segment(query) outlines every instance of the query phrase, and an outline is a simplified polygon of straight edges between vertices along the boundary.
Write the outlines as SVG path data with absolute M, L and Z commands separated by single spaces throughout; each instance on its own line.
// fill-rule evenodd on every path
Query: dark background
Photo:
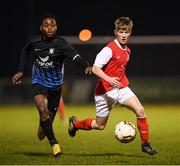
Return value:
M 103 1 L 99 0 L 93 1 L 78 1 L 46 0 L 25 0 L 11 1 L 5 0 L 1 6 L 1 52 L 0 73 L 0 77 L 11 77 L 16 72 L 19 61 L 21 49 L 25 43 L 29 35 L 34 35 L 39 33 L 39 19 L 41 15 L 47 12 L 50 12 L 57 16 L 59 23 L 59 34 L 63 36 L 77 36 L 79 32 L 82 28 L 90 28 L 93 32 L 93 36 L 106 36 L 113 35 L 114 21 L 118 16 L 128 16 L 133 19 L 134 23 L 133 35 L 138 36 L 165 35 L 180 35 L 179 5 L 172 1 L 165 2 L 157 1 L 133 2 L 135 1 Z M 133 69 L 128 71 L 130 75 L 162 75 L 160 76 L 168 75 L 175 76 L 179 75 L 179 44 L 175 45 L 131 45 L 133 59 L 130 62 L 129 68 Z M 92 63 L 96 54 L 103 46 L 86 46 L 82 47 L 75 45 L 76 49 Z M 66 72 L 71 75 L 71 74 L 75 75 L 79 72 L 76 69 L 70 72 L 70 67 L 67 67 Z M 89 55 L 90 50 L 94 50 L 93 55 Z

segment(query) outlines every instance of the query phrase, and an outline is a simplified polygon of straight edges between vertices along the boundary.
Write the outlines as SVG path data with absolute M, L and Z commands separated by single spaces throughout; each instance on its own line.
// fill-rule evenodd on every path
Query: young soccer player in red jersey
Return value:
M 97 55 L 92 69 L 93 73 L 99 77 L 97 85 L 95 89 L 96 118 L 90 118 L 83 120 L 78 120 L 75 116 L 69 117 L 69 125 L 68 132 L 71 137 L 75 136 L 77 130 L 81 129 L 84 130 L 89 130 L 93 129 L 102 130 L 105 128 L 111 109 L 118 103 L 126 107 L 131 110 L 136 114 L 137 120 L 137 124 L 141 138 L 141 145 L 142 151 L 154 156 L 158 152 L 150 145 L 149 140 L 149 128 L 146 115 L 144 109 L 136 95 L 132 91 L 128 86 L 129 82 L 127 77 L 125 73 L 127 64 L 129 60 L 131 52 L 127 45 L 127 43 L 131 35 L 133 24 L 132 20 L 128 17 L 120 17 L 115 20 L 115 28 L 114 33 L 116 38 L 104 47 Z

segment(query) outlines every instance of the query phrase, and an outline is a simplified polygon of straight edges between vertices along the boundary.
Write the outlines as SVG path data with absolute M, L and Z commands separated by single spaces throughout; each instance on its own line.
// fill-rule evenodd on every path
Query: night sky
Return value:
M 23 0 L 25 1 L 19 0 L 21 1 L 12 1 L 10 4 L 7 0 L 5 6 L 6 10 L 1 14 L 3 19 L 6 24 L 4 25 L 9 25 L 8 29 L 19 35 L 23 33 L 23 35 L 30 34 L 38 33 L 39 23 L 39 18 L 42 14 L 46 12 L 50 12 L 57 16 L 60 26 L 60 33 L 63 35 L 77 35 L 82 28 L 88 28 L 93 30 L 93 35 L 113 35 L 114 21 L 117 17 L 124 16 L 128 16 L 132 18 L 134 22 L 134 35 L 175 35 L 180 34 L 179 5 L 171 1 L 161 3 L 160 1 L 147 1 L 139 3 L 132 1 L 104 1 L 100 0 L 92 1 L 94 0 L 89 1 L 69 0 L 64 1 L 60 0 Z
M 155 1 L 146 1 L 139 3 L 132 1 L 104 1 L 100 0 L 82 1 L 76 0 L 72 1 L 52 0 L 26 0 L 8 1 L 3 2 L 1 13 L 1 56 L 2 58 L 0 68 L 1 72 L 0 76 L 11 75 L 16 71 L 19 60 L 21 49 L 30 35 L 35 35 L 39 33 L 39 19 L 42 14 L 49 12 L 55 15 L 59 22 L 59 34 L 63 36 L 77 36 L 82 28 L 87 28 L 93 31 L 93 36 L 113 35 L 114 25 L 114 20 L 118 17 L 123 16 L 127 16 L 131 17 L 134 23 L 133 34 L 137 36 L 152 35 L 180 35 L 179 5 L 178 5 L 172 1 L 165 2 Z

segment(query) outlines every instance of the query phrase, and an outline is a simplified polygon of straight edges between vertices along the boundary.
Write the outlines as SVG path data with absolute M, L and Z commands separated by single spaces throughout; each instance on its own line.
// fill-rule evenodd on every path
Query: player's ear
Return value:
M 40 31 L 42 31 L 42 26 L 40 26 Z
M 117 32 L 118 31 L 114 30 L 114 33 L 117 37 Z

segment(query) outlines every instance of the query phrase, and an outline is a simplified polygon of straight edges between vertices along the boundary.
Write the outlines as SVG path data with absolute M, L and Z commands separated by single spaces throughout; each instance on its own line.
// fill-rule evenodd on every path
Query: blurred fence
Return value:
M 130 39 L 129 46 L 131 50 L 131 55 L 130 60 L 127 66 L 127 74 L 129 78 L 130 82 L 130 86 L 140 99 L 145 102 L 176 102 L 180 101 L 180 67 L 179 63 L 180 59 L 180 36 L 135 36 Z M 78 67 L 71 60 L 65 60 L 65 73 L 63 89 L 63 96 L 65 101 L 71 103 L 86 103 L 94 101 L 93 94 L 97 79 L 97 76 L 85 76 L 82 69 Z M 1 71 L 3 78 L 0 78 L 0 104 L 23 103 L 32 103 L 31 86 L 31 65 L 27 66 L 27 70 L 25 74 L 24 83 L 23 85 L 16 86 L 12 86 L 10 79 L 9 73 L 14 73 L 14 67 L 11 68 L 4 64 L 2 64 L 3 68 Z M 92 64 L 93 64 L 96 56 L 99 51 L 110 41 L 114 39 L 114 36 L 94 37 L 89 41 L 85 42 L 80 41 L 77 37 L 73 37 L 67 36 L 67 40 L 74 45 L 74 46 L 79 53 Z M 14 66 L 16 64 L 10 64 L 10 66 Z
M 174 78 L 176 77 L 171 78 L 165 77 L 158 78 L 154 77 L 140 78 L 142 77 L 130 77 L 130 87 L 140 99 L 141 101 L 146 102 L 179 102 L 180 100 L 180 78 Z M 63 87 L 63 97 L 66 103 L 72 103 L 77 104 L 84 103 L 90 103 L 94 101 L 93 94 L 94 94 L 94 90 L 96 83 L 96 78 L 87 78 L 83 79 L 70 77 L 66 78 Z M 28 104 L 33 102 L 31 88 L 31 82 L 30 78 L 25 78 L 23 81 L 23 85 L 13 86 L 9 80 L 10 79 L 5 79 L 1 80 L 0 85 L 0 104 Z

